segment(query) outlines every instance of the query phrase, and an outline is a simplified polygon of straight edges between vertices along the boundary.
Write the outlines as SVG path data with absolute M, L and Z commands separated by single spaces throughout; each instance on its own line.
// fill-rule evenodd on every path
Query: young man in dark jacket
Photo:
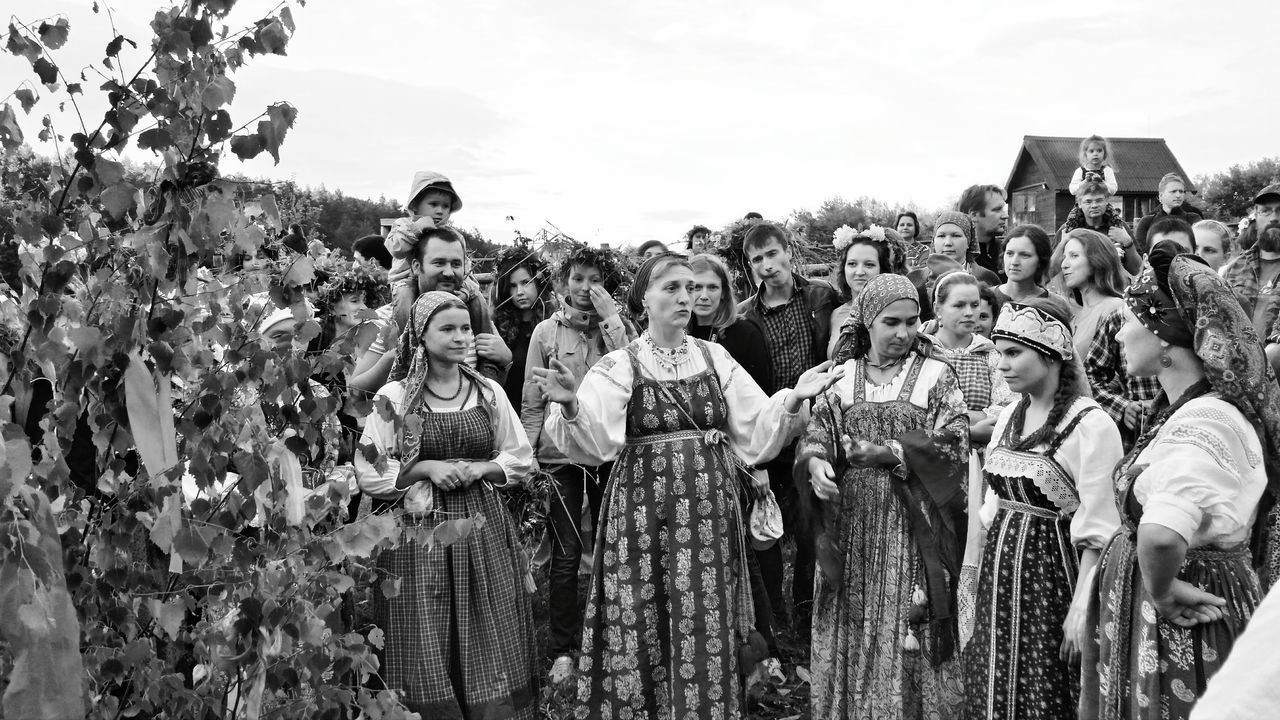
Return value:
M 760 281 L 758 291 L 738 306 L 738 313 L 763 328 L 773 372 L 774 391 L 793 387 L 801 374 L 826 360 L 827 346 L 832 330 L 830 322 L 832 312 L 841 302 L 839 293 L 826 281 L 805 279 L 794 271 L 791 241 L 784 229 L 769 223 L 760 223 L 747 232 L 742 249 L 750 268 Z M 783 510 L 786 533 L 795 539 L 797 549 L 795 561 L 792 595 L 798 639 L 807 642 L 809 636 L 815 565 L 811 537 L 802 532 L 797 510 L 797 491 L 791 479 L 795 444 L 783 450 L 767 467 L 771 487 Z M 783 567 L 781 547 L 777 544 L 757 553 L 777 627 L 786 626 L 786 615 L 782 589 Z
M 1164 217 L 1173 217 L 1183 220 L 1190 226 L 1204 218 L 1199 211 L 1186 203 L 1186 183 L 1177 173 L 1166 173 L 1158 183 L 1158 198 L 1161 206 L 1153 213 L 1139 219 L 1135 228 L 1134 239 L 1138 254 L 1145 255 L 1149 250 L 1148 235 L 1153 224 Z

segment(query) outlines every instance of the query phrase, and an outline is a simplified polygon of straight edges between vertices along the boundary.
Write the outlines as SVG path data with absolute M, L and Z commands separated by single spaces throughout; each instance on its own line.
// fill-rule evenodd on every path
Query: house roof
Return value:
M 1155 193 L 1160 177 L 1173 171 L 1185 179 L 1189 191 L 1196 192 L 1190 178 L 1169 149 L 1164 138 L 1109 138 L 1120 193 Z M 1081 137 L 1024 136 L 1023 144 L 1005 187 L 1010 190 L 1014 176 L 1025 154 L 1029 154 L 1044 176 L 1047 183 L 1053 191 L 1067 191 L 1072 174 L 1079 165 L 1078 154 Z

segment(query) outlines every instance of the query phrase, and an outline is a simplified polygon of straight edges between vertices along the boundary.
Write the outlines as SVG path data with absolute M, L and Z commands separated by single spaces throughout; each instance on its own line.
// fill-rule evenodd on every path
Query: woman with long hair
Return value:
M 525 377 L 525 369 L 532 335 L 535 327 L 553 313 L 557 306 L 552 288 L 548 265 L 535 250 L 524 246 L 516 246 L 505 250 L 498 256 L 491 298 L 493 324 L 495 331 L 507 345 L 512 354 L 512 362 L 504 382 L 504 390 L 513 406 L 521 407 Z
M 359 486 L 374 497 L 395 502 L 403 509 L 402 523 L 427 532 L 441 523 L 484 516 L 486 523 L 449 547 L 433 547 L 409 536 L 378 556 L 378 569 L 385 578 L 401 581 L 398 594 L 389 598 L 375 585 L 375 616 L 385 635 L 383 676 L 388 686 L 401 691 L 409 709 L 426 717 L 484 717 L 531 720 L 537 712 L 538 687 L 531 604 L 524 588 L 525 570 L 511 518 L 497 489 L 523 481 L 534 465 L 532 447 L 500 385 L 471 369 L 465 362 L 472 329 L 468 307 L 452 293 L 433 291 L 422 294 L 411 308 L 389 381 L 379 391 L 374 404 L 385 409 L 370 414 L 360 444 L 378 452 L 376 464 L 360 451 L 355 458 Z
M 754 320 L 737 314 L 738 299 L 732 285 L 728 268 L 720 258 L 707 254 L 699 254 L 690 259 L 690 267 L 694 274 L 693 307 L 687 334 L 697 339 L 722 345 L 767 395 L 773 392 L 772 366 L 762 328 Z M 772 609 L 755 552 L 747 552 L 756 627 L 763 637 L 769 649 L 770 657 L 766 662 L 765 675 L 781 676 L 779 652 L 772 626 Z M 742 465 L 744 510 L 748 509 L 751 503 L 769 494 L 769 478 L 766 469 Z
M 1076 665 L 1085 639 L 1083 610 L 1100 549 L 1120 525 L 1111 489 L 1111 473 L 1122 452 L 1119 433 L 1113 421 L 1088 395 L 1071 339 L 1069 306 L 1058 298 L 1037 298 L 1005 308 L 993 333 L 1000 357 L 998 367 L 1010 389 L 1021 397 L 1001 413 L 986 453 L 984 472 L 991 495 L 980 513 L 970 516 L 970 523 L 986 536 L 980 563 L 974 632 L 964 649 L 965 719 L 1074 720 L 1080 687 Z
M 857 297 L 869 281 L 880 274 L 892 272 L 892 252 L 887 238 L 883 233 L 876 235 L 866 232 L 843 236 L 838 232 L 832 243 L 839 254 L 836 266 L 836 287 L 844 302 L 832 311 L 830 327 L 834 329 L 842 328 L 852 311 Z M 841 336 L 840 332 L 833 332 L 828 347 L 828 357 L 833 357 Z
M 816 400 L 811 421 L 797 449 L 796 482 L 806 486 L 807 515 L 816 525 L 816 553 L 820 570 L 816 583 L 812 639 L 812 713 L 815 718 L 951 718 L 961 699 L 954 589 L 960 569 L 964 535 L 964 489 L 969 426 L 964 397 L 955 373 L 917 333 L 920 309 L 916 287 L 905 277 L 886 273 L 871 280 L 859 295 L 851 320 L 851 359 L 843 365 L 844 376 Z
M 1076 305 L 1076 313 L 1073 319 L 1073 343 L 1077 356 L 1084 358 L 1088 352 L 1100 320 L 1123 306 L 1122 296 L 1125 275 L 1118 256 L 1110 240 L 1099 233 L 1084 229 L 1076 229 L 1067 234 L 1054 252 L 1052 265 L 1069 297 Z
M 1089 622 L 1098 628 L 1097 642 L 1085 646 L 1081 718 L 1184 719 L 1228 654 L 1263 596 L 1257 566 L 1274 580 L 1277 536 L 1269 531 L 1269 513 L 1280 485 L 1280 392 L 1252 323 L 1222 279 L 1198 257 L 1184 254 L 1174 244 L 1159 243 L 1149 252 L 1146 265 L 1126 293 L 1126 317 L 1119 336 L 1130 374 L 1157 377 L 1162 389 L 1148 426 L 1114 471 L 1113 482 L 1122 526 L 1104 549 L 1098 567 L 1097 594 L 1090 597 Z
M 773 457 L 802 427 L 805 402 L 838 378 L 823 364 L 802 374 L 794 387 L 768 397 L 723 347 L 688 337 L 687 328 L 692 315 L 694 275 L 686 258 L 668 253 L 650 258 L 639 269 L 628 296 L 629 310 L 649 319 L 643 336 L 597 362 L 579 384 L 562 362 L 533 372 L 539 387 L 552 405 L 544 430 L 571 460 L 593 466 L 615 461 L 600 514 L 579 665 L 579 718 L 731 718 L 745 715 L 742 679 L 764 656 L 763 640 L 755 633 L 740 501 L 740 482 L 733 455 L 755 466 Z

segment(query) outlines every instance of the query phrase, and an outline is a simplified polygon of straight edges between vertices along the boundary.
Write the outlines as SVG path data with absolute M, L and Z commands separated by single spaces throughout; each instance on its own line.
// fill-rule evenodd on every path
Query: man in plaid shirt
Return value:
M 790 239 L 783 229 L 768 223 L 760 223 L 748 231 L 743 243 L 743 253 L 760 282 L 757 293 L 741 303 L 737 311 L 763 328 L 773 369 L 773 391 L 794 387 L 797 378 L 807 370 L 825 361 L 828 340 L 832 331 L 830 320 L 832 312 L 841 302 L 838 292 L 826 281 L 805 279 L 794 271 Z M 815 562 L 811 538 L 793 532 L 801 526 L 796 514 L 798 496 L 791 478 L 795 444 L 784 449 L 767 467 L 771 487 L 783 511 L 785 532 L 794 537 L 797 546 L 792 592 L 798 638 L 807 642 L 813 593 Z M 782 591 L 783 563 L 780 545 L 775 545 L 757 554 L 776 624 L 785 624 L 786 615 Z
M 1116 337 L 1124 321 L 1124 310 L 1117 310 L 1100 320 L 1094 337 L 1084 361 L 1085 371 L 1096 401 L 1112 418 L 1120 430 L 1126 452 L 1131 448 L 1140 434 L 1150 404 L 1159 394 L 1161 387 L 1156 377 L 1134 377 L 1127 373 L 1122 349 Z

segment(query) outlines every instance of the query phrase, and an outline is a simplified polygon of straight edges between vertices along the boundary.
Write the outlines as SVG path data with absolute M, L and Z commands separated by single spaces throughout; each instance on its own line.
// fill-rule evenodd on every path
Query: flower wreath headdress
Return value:
M 879 244 L 887 244 L 888 240 L 884 228 L 876 224 L 873 224 L 864 230 L 856 231 L 848 225 L 843 225 L 833 232 L 833 246 L 836 250 L 841 252 L 851 245 L 854 239 L 861 237 Z

